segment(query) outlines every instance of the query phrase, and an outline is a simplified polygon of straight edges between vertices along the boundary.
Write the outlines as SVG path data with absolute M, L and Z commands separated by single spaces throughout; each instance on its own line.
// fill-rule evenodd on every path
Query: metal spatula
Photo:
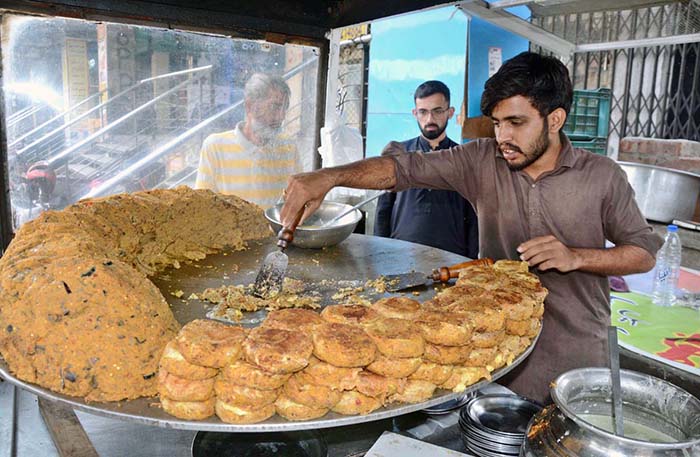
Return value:
M 493 265 L 493 260 L 489 258 L 483 258 L 448 266 L 444 266 L 434 270 L 431 274 L 420 272 L 415 272 L 392 275 L 385 275 L 384 278 L 386 285 L 386 290 L 390 292 L 395 292 L 414 287 L 425 285 L 431 282 L 440 282 L 444 283 L 448 282 L 452 279 L 459 277 L 459 274 L 463 269 L 478 265 Z
M 301 219 L 303 212 L 303 208 L 295 218 L 294 222 L 289 226 L 285 226 L 279 231 L 277 245 L 280 249 L 267 255 L 259 271 L 254 284 L 252 294 L 258 297 L 265 299 L 272 298 L 280 293 L 288 265 L 288 257 L 284 250 L 292 243 L 294 236 L 294 232 Z

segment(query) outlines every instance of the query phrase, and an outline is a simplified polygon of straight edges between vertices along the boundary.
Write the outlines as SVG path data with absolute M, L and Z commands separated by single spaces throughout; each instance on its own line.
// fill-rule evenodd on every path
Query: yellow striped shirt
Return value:
M 199 189 L 209 189 L 224 194 L 233 194 L 266 208 L 273 206 L 277 203 L 286 185 L 288 176 L 301 171 L 300 163 L 295 145 L 289 141 L 281 139 L 269 145 L 260 147 L 250 142 L 243 134 L 240 122 L 234 130 L 210 135 L 205 140 L 200 152 L 200 158 L 195 187 Z

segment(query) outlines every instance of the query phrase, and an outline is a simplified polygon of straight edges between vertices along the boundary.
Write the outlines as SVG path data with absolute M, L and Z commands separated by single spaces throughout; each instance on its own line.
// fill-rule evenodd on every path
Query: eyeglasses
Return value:
M 420 109 L 416 110 L 418 117 L 422 118 L 426 118 L 430 113 L 435 118 L 441 117 L 445 115 L 449 110 L 449 108 L 444 108 L 438 107 L 440 108 L 435 108 L 431 110 L 424 109 Z

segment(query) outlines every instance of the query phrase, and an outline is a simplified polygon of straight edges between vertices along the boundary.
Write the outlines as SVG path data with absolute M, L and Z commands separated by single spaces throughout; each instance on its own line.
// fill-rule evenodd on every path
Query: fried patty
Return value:
M 200 380 L 214 377 L 218 373 L 215 368 L 201 366 L 190 363 L 184 357 L 178 350 L 174 340 L 167 343 L 159 361 L 159 367 L 170 373 L 182 378 L 193 380 Z
M 506 333 L 510 335 L 525 336 L 530 329 L 531 319 L 520 320 L 506 319 L 505 325 L 505 329 Z
M 293 401 L 283 393 L 275 400 L 275 409 L 278 414 L 288 420 L 293 421 L 297 421 L 310 420 L 324 416 L 329 410 L 328 408 L 307 406 Z
M 422 363 L 422 357 L 406 358 L 389 358 L 381 354 L 378 354 L 374 361 L 364 368 L 367 370 L 376 374 L 393 378 L 406 378 L 416 371 Z
M 339 402 L 337 402 L 331 410 L 334 412 L 345 415 L 360 415 L 368 414 L 382 406 L 382 402 L 376 398 L 365 395 L 355 390 L 344 391 Z
M 227 403 L 235 404 L 243 407 L 257 409 L 275 402 L 279 394 L 280 389 L 268 390 L 258 389 L 233 383 L 222 376 L 217 376 L 214 386 L 217 398 Z
M 530 338 L 533 338 L 538 335 L 542 326 L 542 323 L 540 319 L 531 319 L 530 322 L 530 328 L 526 336 Z
M 490 380 L 491 377 L 489 371 L 484 367 L 469 367 L 455 366 L 451 376 L 439 387 L 457 392 L 465 391 L 466 387 L 475 383 L 482 379 Z
M 309 364 L 302 372 L 309 376 L 312 383 L 321 386 L 329 387 L 336 390 L 351 390 L 355 388 L 357 381 L 357 376 L 362 368 L 353 368 L 339 367 L 320 360 L 312 356 Z
M 356 390 L 365 395 L 379 399 L 383 403 L 385 399 L 389 396 L 402 391 L 405 385 L 405 379 L 395 378 L 391 378 L 379 375 L 364 370 L 358 374 L 358 378 Z
M 298 308 L 290 308 L 286 309 L 280 309 L 269 312 L 260 326 L 292 331 L 301 331 L 305 333 L 309 333 L 317 325 L 323 322 L 323 320 L 318 313 L 311 310 Z
M 504 315 L 507 319 L 518 320 L 523 320 L 531 317 L 534 309 L 534 301 L 525 297 L 524 295 L 512 290 L 500 290 L 498 291 L 494 291 L 492 296 L 498 307 L 503 311 Z
M 248 337 L 243 344 L 243 349 L 245 360 L 269 372 L 278 374 L 291 373 L 303 369 L 308 363 L 313 350 L 313 346 L 311 340 L 307 334 L 297 331 L 293 332 L 274 328 L 258 327 L 250 331 Z
M 243 327 L 225 324 L 217 321 L 205 319 L 196 319 L 186 324 L 179 332 L 175 340 L 180 353 L 191 363 L 198 365 L 219 368 L 238 359 L 240 355 L 242 344 L 246 337 L 247 332 Z
M 408 379 L 402 392 L 398 392 L 392 395 L 388 400 L 392 402 L 415 403 L 419 403 L 427 400 L 431 398 L 437 386 L 429 381 L 417 380 Z
M 234 403 L 229 403 L 217 398 L 215 405 L 215 410 L 218 417 L 224 422 L 234 424 L 249 424 L 263 421 L 275 414 L 275 405 L 271 403 L 260 408 L 251 408 L 238 405 Z
M 414 318 L 421 311 L 421 305 L 418 301 L 405 297 L 391 297 L 381 299 L 371 305 L 370 307 L 385 317 L 391 318 L 410 319 Z
M 467 318 L 464 314 L 433 310 L 424 310 L 415 317 L 415 325 L 420 331 L 424 339 L 429 343 L 448 346 L 460 346 L 467 345 L 471 339 L 472 331 L 471 320 Z
M 376 345 L 363 329 L 357 326 L 337 323 L 326 323 L 315 328 L 312 333 L 314 355 L 321 360 L 340 367 L 364 367 L 373 361 L 377 352 Z
M 497 273 L 493 270 L 491 266 L 475 266 L 462 270 L 456 283 L 459 286 L 469 285 L 479 287 L 488 290 L 495 290 L 499 288 L 499 282 Z
M 160 369 L 158 375 L 158 389 L 161 397 L 165 397 L 172 400 L 184 402 L 196 402 L 208 400 L 214 395 L 214 378 L 210 378 L 201 380 L 193 380 L 182 378 L 170 373 L 164 369 Z
M 369 324 L 382 316 L 378 312 L 367 306 L 357 304 L 355 305 L 333 305 L 327 306 L 321 311 L 320 316 L 326 321 L 332 323 L 336 323 L 352 325 L 358 325 Z
M 495 332 L 476 332 L 472 335 L 471 344 L 475 348 L 487 348 L 494 347 L 501 343 L 505 337 L 506 333 L 505 330 L 500 330 Z
M 536 276 L 528 273 L 528 275 L 522 274 L 515 275 L 506 279 L 504 283 L 504 289 L 514 290 L 533 299 L 537 303 L 542 303 L 548 294 L 548 290 L 544 287 L 542 285 Z
M 475 367 L 484 366 L 492 364 L 500 350 L 500 346 L 493 346 L 486 348 L 473 348 L 467 359 L 463 363 L 463 365 L 468 366 Z
M 379 352 L 387 357 L 394 358 L 410 358 L 422 356 L 424 349 L 424 340 L 411 321 L 404 319 L 382 317 L 364 326 L 365 331 L 375 343 Z
M 502 259 L 495 262 L 492 267 L 496 271 L 508 274 L 509 273 L 529 273 L 529 267 L 528 263 L 524 261 Z
M 443 383 L 449 378 L 452 373 L 454 366 L 450 364 L 444 365 L 426 361 L 423 361 L 422 363 L 416 371 L 408 377 L 409 380 L 426 381 L 436 385 L 439 385 Z
M 287 373 L 281 374 L 267 372 L 259 367 L 243 361 L 237 361 L 221 368 L 221 377 L 234 384 L 264 390 L 274 390 L 282 387 L 291 375 Z
M 284 387 L 284 392 L 288 398 L 299 404 L 315 408 L 321 408 L 328 409 L 333 407 L 340 399 L 342 395 L 342 390 L 337 390 L 324 386 L 314 384 L 311 377 L 301 372 L 294 374 L 287 382 Z
M 166 397 L 161 397 L 160 399 L 163 410 L 171 415 L 181 419 L 192 420 L 202 420 L 214 415 L 215 411 L 216 396 L 213 396 L 204 401 L 196 401 L 192 402 L 171 400 Z
M 470 345 L 464 346 L 452 346 L 436 345 L 427 343 L 423 357 L 425 361 L 431 362 L 443 365 L 460 364 L 467 360 L 472 348 Z

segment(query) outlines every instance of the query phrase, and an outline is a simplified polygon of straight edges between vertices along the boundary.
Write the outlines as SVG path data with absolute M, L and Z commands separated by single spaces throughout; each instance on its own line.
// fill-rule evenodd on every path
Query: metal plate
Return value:
M 477 430 L 483 432 L 489 436 L 501 436 L 519 439 L 523 438 L 528 425 L 532 417 L 543 408 L 535 401 L 513 394 L 515 395 L 484 395 L 472 399 L 462 411 L 462 418 Z
M 334 247 L 317 250 L 290 247 L 288 251 L 289 259 L 288 276 L 311 283 L 327 280 L 360 284 L 384 274 L 395 274 L 413 271 L 429 271 L 436 267 L 462 262 L 469 259 L 458 255 L 426 246 L 385 238 L 353 234 L 347 240 Z M 447 390 L 438 390 L 433 398 L 425 402 L 414 404 L 392 404 L 365 415 L 345 416 L 330 412 L 320 419 L 302 422 L 290 422 L 276 415 L 262 423 L 242 425 L 227 424 L 214 417 L 201 421 L 182 420 L 169 415 L 160 409 L 157 398 L 144 398 L 121 402 L 87 403 L 81 398 L 65 396 L 17 379 L 10 374 L 7 364 L 0 357 L 0 376 L 9 381 L 41 397 L 65 403 L 73 407 L 93 414 L 163 427 L 192 430 L 236 432 L 257 432 L 317 429 L 362 423 L 402 415 L 441 404 L 484 386 L 488 382 L 482 381 L 471 386 L 464 392 L 455 393 Z M 211 306 L 197 300 L 182 300 L 172 294 L 182 292 L 182 297 L 201 292 L 206 288 L 232 284 L 249 284 L 253 282 L 261 261 L 267 253 L 276 248 L 274 238 L 261 242 L 253 243 L 248 250 L 213 255 L 196 264 L 184 264 L 181 268 L 167 271 L 152 279 L 169 302 L 176 319 L 181 323 L 206 316 Z M 492 372 L 492 381 L 502 377 L 525 359 L 535 347 L 538 336 L 511 365 Z M 431 298 L 444 287 L 431 285 L 403 295 L 422 301 Z M 243 325 L 256 325 L 264 316 L 264 312 L 256 312 L 247 317 Z M 337 289 L 320 290 L 323 304 L 337 303 L 330 298 Z M 372 300 L 397 294 L 380 294 L 368 291 L 361 294 Z

